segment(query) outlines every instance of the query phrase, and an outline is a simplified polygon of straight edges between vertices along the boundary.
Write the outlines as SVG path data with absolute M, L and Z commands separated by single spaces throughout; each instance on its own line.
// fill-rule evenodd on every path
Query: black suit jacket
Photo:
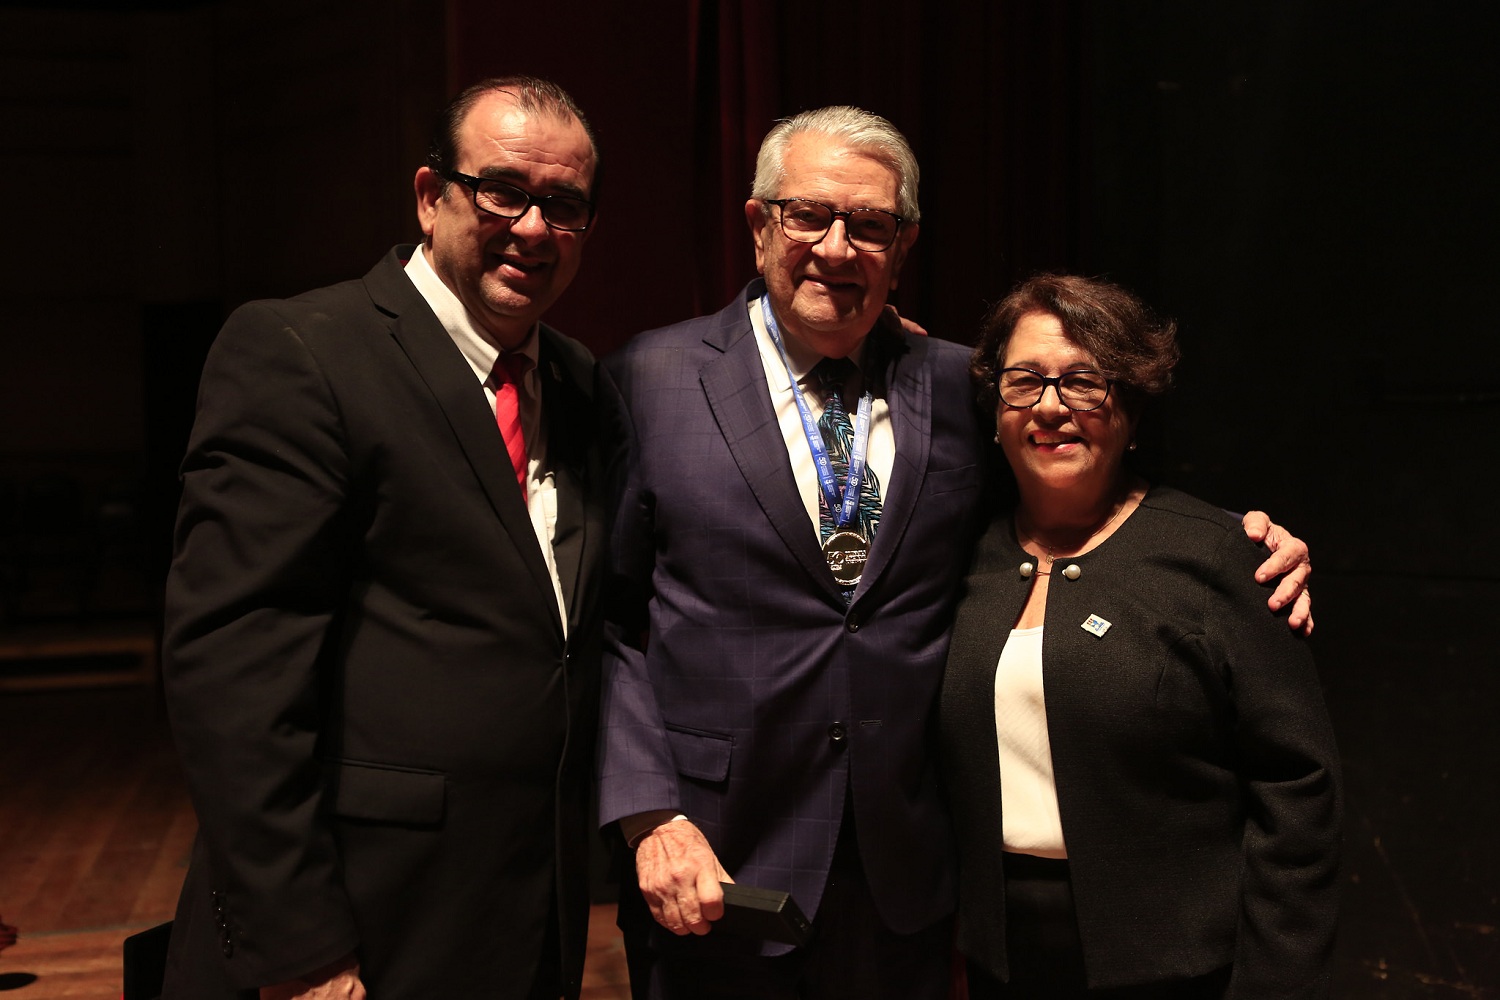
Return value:
M 553 926 L 560 991 L 578 995 L 585 932 L 588 776 L 596 727 L 605 466 L 595 442 L 594 363 L 583 347 L 543 326 L 539 370 L 559 507 L 555 549 L 570 621 L 566 640 L 546 566 L 482 386 L 401 267 L 414 248 L 396 248 L 364 278 L 288 300 L 250 303 L 233 313 L 211 351 L 200 387 L 199 410 L 183 472 L 184 491 L 168 588 L 164 668 L 170 712 L 201 827 L 174 930 L 166 996 L 198 1000 L 291 978 L 355 950 L 374 998 L 522 997 Z
M 867 340 L 866 373 L 889 404 L 896 454 L 868 564 L 850 605 L 845 605 L 798 491 L 747 311 L 764 286 L 757 280 L 718 314 L 641 335 L 604 363 L 626 404 L 632 459 L 612 542 L 621 617 L 607 643 L 601 766 L 601 821 L 607 822 L 648 809 L 679 808 L 701 827 L 724 865 L 737 881 L 790 891 L 810 917 L 818 911 L 848 796 L 852 807 L 864 869 L 883 919 L 897 932 L 915 932 L 950 914 L 955 901 L 952 838 L 937 776 L 932 724 L 956 585 L 968 558 L 983 479 L 976 411 L 966 369 L 966 348 L 880 326 Z M 735 944 L 723 935 L 680 939 L 662 933 L 662 947 L 708 949 Z M 649 628 L 645 650 L 632 641 Z
M 1269 588 L 1253 581 L 1263 553 L 1225 513 L 1174 490 L 1156 487 L 1109 540 L 1071 560 L 1082 572 L 1068 580 L 1057 563 L 1048 592 L 1043 651 L 1047 723 L 1073 893 L 1090 987 L 1102 988 L 1199 976 L 1232 964 L 1234 998 L 1324 996 L 1336 918 L 1340 820 L 1337 755 L 1314 664 L 1304 642 L 1265 607 Z M 960 601 L 941 701 L 943 760 L 960 841 L 960 948 L 1001 979 L 1007 971 L 1000 784 L 993 684 L 1000 653 L 1030 590 L 1018 567 L 1029 558 L 1015 542 L 1008 516 L 999 516 L 982 539 Z M 1081 627 L 1092 614 L 1111 623 L 1101 637 Z

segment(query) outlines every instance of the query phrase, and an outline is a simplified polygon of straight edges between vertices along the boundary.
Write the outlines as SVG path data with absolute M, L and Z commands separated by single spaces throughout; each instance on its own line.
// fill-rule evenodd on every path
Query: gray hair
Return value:
M 914 224 L 920 220 L 918 200 L 919 166 L 906 138 L 884 117 L 850 106 L 832 106 L 803 112 L 791 118 L 779 120 L 764 139 L 757 157 L 751 197 L 766 200 L 778 197 L 784 177 L 784 157 L 791 140 L 798 134 L 809 133 L 828 137 L 875 159 L 893 170 L 897 176 L 897 213 Z

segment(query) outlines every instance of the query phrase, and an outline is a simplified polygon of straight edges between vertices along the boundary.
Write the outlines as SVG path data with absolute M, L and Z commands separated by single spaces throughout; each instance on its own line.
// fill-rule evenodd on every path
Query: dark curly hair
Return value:
M 1093 356 L 1100 372 L 1113 381 L 1113 393 L 1134 413 L 1148 398 L 1165 393 L 1170 386 L 1172 371 L 1179 358 L 1175 321 L 1158 319 L 1141 300 L 1122 287 L 1101 279 L 1059 274 L 1043 274 L 1027 279 L 991 310 L 982 325 L 980 338 L 969 363 L 980 406 L 992 416 L 998 405 L 997 374 L 1003 367 L 1005 348 L 1018 322 L 1029 313 L 1044 313 L 1057 318 L 1068 336 Z

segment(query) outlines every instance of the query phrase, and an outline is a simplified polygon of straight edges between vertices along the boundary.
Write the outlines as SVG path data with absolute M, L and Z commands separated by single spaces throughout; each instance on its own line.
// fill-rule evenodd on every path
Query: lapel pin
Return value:
M 1097 615 L 1091 614 L 1081 626 L 1084 630 L 1089 632 L 1096 636 L 1102 638 L 1111 626 L 1110 622 L 1101 618 Z

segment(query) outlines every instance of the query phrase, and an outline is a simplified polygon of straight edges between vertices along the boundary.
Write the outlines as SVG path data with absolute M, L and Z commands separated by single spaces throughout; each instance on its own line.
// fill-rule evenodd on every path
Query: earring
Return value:
M 998 429 L 994 436 L 993 440 L 995 444 L 1000 444 L 1000 437 Z
M 1137 444 L 1135 441 L 1131 441 L 1128 446 L 1127 451 L 1133 452 L 1137 450 Z

